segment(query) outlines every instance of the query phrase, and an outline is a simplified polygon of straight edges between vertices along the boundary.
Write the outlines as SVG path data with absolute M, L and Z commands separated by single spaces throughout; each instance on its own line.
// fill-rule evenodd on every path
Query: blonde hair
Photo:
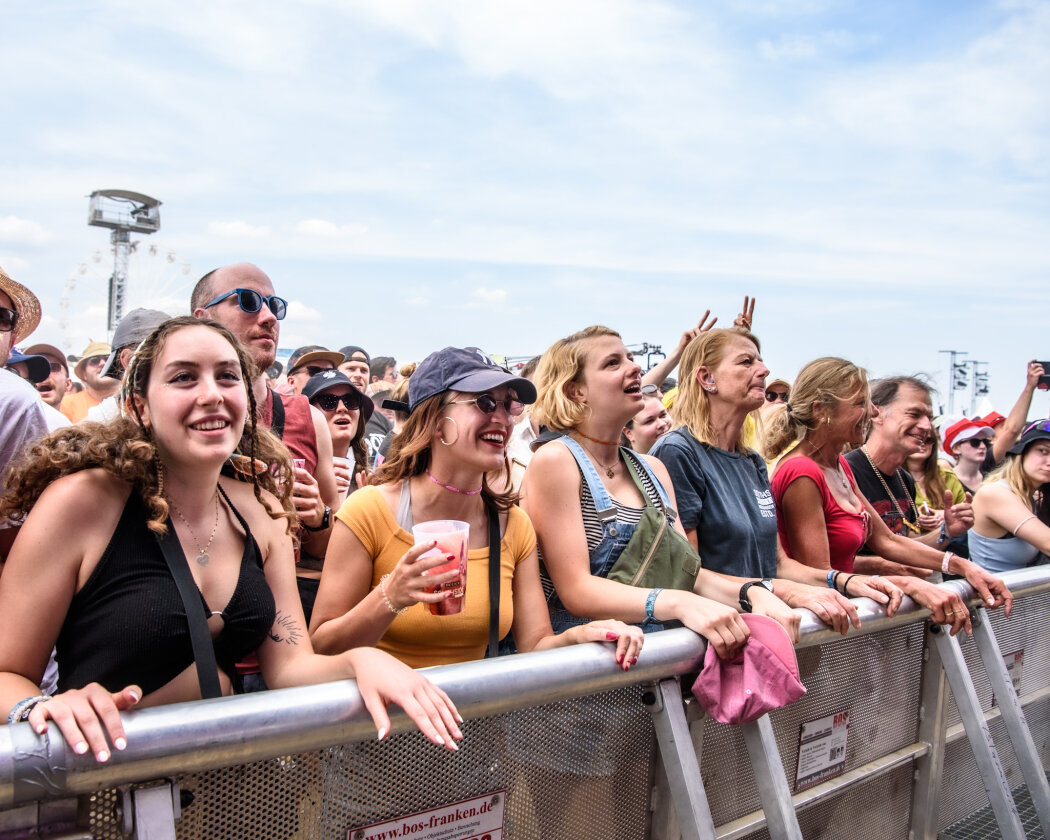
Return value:
M 775 460 L 792 444 L 802 438 L 808 430 L 815 429 L 821 419 L 817 416 L 816 405 L 822 405 L 829 410 L 835 403 L 843 402 L 868 389 L 867 371 L 840 357 L 821 357 L 804 366 L 791 387 L 788 402 L 768 410 L 764 425 L 763 454 L 768 461 Z
M 1050 522 L 1050 489 L 1046 484 L 1033 486 L 1024 473 L 1023 466 L 1024 453 L 1017 455 L 1009 455 L 1004 463 L 987 475 L 981 486 L 1000 480 L 1004 481 L 1012 492 L 1020 498 L 1045 523 Z
M 760 343 L 757 337 L 747 329 L 735 327 L 724 329 L 714 329 L 706 331 L 690 342 L 683 353 L 680 363 L 680 375 L 677 394 L 674 403 L 674 428 L 685 427 L 697 441 L 713 446 L 718 445 L 712 421 L 709 397 L 698 381 L 697 370 L 702 366 L 712 369 L 718 366 L 725 357 L 728 346 L 734 338 L 741 337 L 752 343 L 760 352 Z M 747 425 L 743 424 L 734 448 L 741 453 L 750 450 L 747 441 Z
M 585 404 L 571 400 L 566 393 L 566 386 L 571 382 L 579 382 L 586 360 L 586 340 L 607 336 L 621 339 L 620 334 L 605 326 L 595 325 L 586 328 L 556 342 L 542 355 L 534 377 L 539 397 L 531 412 L 538 422 L 558 431 L 568 431 L 581 423 L 589 416 L 590 408 Z

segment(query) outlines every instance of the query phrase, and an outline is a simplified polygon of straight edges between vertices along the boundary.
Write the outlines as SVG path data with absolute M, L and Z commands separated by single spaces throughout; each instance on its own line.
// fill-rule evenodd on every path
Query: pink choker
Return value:
M 481 493 L 483 488 L 481 487 L 475 490 L 463 490 L 449 484 L 444 483 L 435 478 L 430 472 L 428 468 L 425 473 L 433 483 L 449 491 L 460 494 L 471 496 Z

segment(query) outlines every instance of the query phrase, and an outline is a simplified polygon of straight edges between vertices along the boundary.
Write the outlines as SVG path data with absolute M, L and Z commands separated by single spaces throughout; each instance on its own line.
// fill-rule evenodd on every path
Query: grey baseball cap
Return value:
M 156 310 L 140 308 L 130 312 L 121 319 L 114 333 L 112 344 L 112 350 L 99 375 L 117 379 L 121 378 L 124 371 L 119 359 L 121 350 L 127 347 L 136 347 L 162 323 L 170 319 L 169 314 Z

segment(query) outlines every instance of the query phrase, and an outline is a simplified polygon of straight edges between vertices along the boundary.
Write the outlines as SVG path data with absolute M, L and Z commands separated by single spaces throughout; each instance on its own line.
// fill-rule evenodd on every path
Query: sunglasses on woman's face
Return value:
M 982 438 L 978 439 L 972 438 L 965 441 L 965 443 L 974 448 L 978 448 L 988 445 L 988 441 Z
M 323 393 L 316 396 L 313 400 L 313 404 L 317 406 L 322 410 L 328 412 L 335 412 L 341 402 L 348 411 L 353 411 L 359 409 L 359 399 L 357 395 L 352 393 L 348 393 L 340 395 Z
M 503 406 L 507 413 L 511 416 L 517 416 L 523 413 L 524 407 L 524 403 L 514 397 L 508 396 L 499 402 L 489 394 L 483 394 L 475 399 L 454 401 L 450 404 L 475 404 L 480 411 L 487 415 L 493 414 L 499 406 Z
M 18 313 L 12 309 L 4 307 L 0 307 L 0 331 L 7 332 L 14 330 L 18 319 Z
M 767 391 L 765 395 L 767 402 L 773 403 L 779 400 L 786 403 L 788 400 L 789 396 L 787 392 L 779 392 Z
M 242 311 L 251 314 L 258 313 L 265 302 L 270 311 L 277 320 L 283 320 L 287 313 L 287 301 L 274 295 L 265 297 L 255 290 L 242 288 L 237 288 L 215 298 L 202 308 L 209 308 L 236 294 L 237 302 Z

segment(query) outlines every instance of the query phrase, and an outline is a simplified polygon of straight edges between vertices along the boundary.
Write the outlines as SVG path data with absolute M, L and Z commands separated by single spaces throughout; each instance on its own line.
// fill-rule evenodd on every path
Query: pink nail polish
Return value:
M 619 638 L 619 634 L 613 631 L 607 631 L 606 636 L 607 640 L 611 641 L 615 640 Z

